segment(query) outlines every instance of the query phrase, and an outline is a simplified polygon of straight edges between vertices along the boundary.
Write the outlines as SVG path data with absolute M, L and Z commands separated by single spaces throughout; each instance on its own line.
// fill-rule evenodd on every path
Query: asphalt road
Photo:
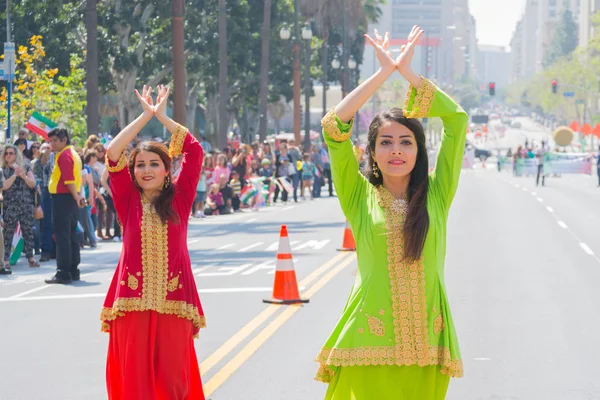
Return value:
M 600 399 L 600 349 L 597 345 L 600 271 L 600 188 L 596 188 L 596 178 L 576 175 L 549 179 L 545 187 L 536 187 L 533 177 L 514 178 L 510 173 L 481 168 L 463 173 L 449 219 L 446 281 L 465 366 L 465 377 L 451 381 L 448 400 L 579 400 Z M 342 240 L 344 220 L 336 198 L 324 198 L 314 201 L 192 222 L 188 243 L 208 325 L 196 342 L 207 398 L 214 400 L 291 400 L 322 399 L 327 386 L 313 380 L 317 365 L 313 360 L 340 315 L 353 282 L 355 266 L 354 254 L 337 252 Z M 53 266 L 47 263 L 38 270 L 30 270 L 22 259 L 11 276 L 0 277 L 0 400 L 105 399 L 104 372 L 108 336 L 100 332 L 99 311 L 120 252 L 120 244 L 109 243 L 83 253 L 83 281 L 69 286 L 46 286 L 42 280 L 52 274 Z M 301 307 L 269 306 L 261 301 L 270 295 L 280 225 L 288 224 L 299 285 L 311 302 Z

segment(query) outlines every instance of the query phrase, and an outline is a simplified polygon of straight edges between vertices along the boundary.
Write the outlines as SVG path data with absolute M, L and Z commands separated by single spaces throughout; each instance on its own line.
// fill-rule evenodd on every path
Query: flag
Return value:
M 240 199 L 244 204 L 248 204 L 248 201 L 252 198 L 257 194 L 257 190 L 252 186 L 248 185 L 250 186 L 245 186 L 242 190 L 240 194 Z
M 293 186 L 285 177 L 281 177 L 277 179 L 277 180 L 282 188 L 284 190 L 289 193 L 293 192 Z
M 21 232 L 20 223 L 18 223 L 14 233 L 12 241 L 12 246 L 13 250 L 10 257 L 9 261 L 10 265 L 15 265 L 18 261 L 20 257 L 24 247 L 24 241 Z
M 25 126 L 25 128 L 38 135 L 42 137 L 46 140 L 49 140 L 48 134 L 51 130 L 57 126 L 57 124 L 46 118 L 37 112 L 34 112 L 30 118 Z

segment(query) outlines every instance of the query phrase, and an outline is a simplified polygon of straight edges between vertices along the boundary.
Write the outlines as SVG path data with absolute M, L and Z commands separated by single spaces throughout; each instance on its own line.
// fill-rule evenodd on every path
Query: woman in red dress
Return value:
M 187 244 L 188 219 L 195 196 L 203 158 L 202 147 L 186 128 L 176 123 L 167 116 L 165 111 L 170 89 L 159 87 L 155 106 L 151 96 L 152 89 L 144 87 L 143 93 L 135 92 L 144 110 L 142 114 L 115 137 L 107 148 L 106 156 L 115 208 L 123 228 L 123 245 L 121 255 L 101 313 L 102 330 L 110 334 L 106 374 L 109 400 L 205 400 L 193 340 L 201 328 L 205 327 L 205 320 L 194 279 Z M 154 115 L 172 134 L 169 149 L 157 142 L 142 142 L 126 157 L 125 150 L 143 127 Z M 182 154 L 183 158 L 181 171 L 174 181 L 171 175 L 171 158 Z

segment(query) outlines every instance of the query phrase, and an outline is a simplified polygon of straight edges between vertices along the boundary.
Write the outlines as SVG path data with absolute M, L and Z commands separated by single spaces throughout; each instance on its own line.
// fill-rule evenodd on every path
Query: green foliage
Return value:
M 545 56 L 544 62 L 544 66 L 550 66 L 560 58 L 570 55 L 576 48 L 578 44 L 578 26 L 574 16 L 570 9 L 566 8 L 562 13 L 560 21 L 550 45 Z

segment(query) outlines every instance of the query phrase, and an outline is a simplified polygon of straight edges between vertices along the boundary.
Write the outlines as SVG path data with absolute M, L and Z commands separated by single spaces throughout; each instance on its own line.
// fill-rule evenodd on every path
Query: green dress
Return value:
M 468 116 L 459 105 L 424 77 L 420 89 L 409 88 L 403 113 L 408 118 L 441 117 L 444 127 L 444 135 L 435 168 L 429 177 L 427 204 L 430 223 L 421 260 L 414 262 L 402 261 L 403 243 L 402 226 L 406 207 L 382 186 L 374 187 L 361 173 L 350 142 L 352 123 L 343 124 L 332 110 L 322 120 L 324 137 L 329 147 L 332 169 L 332 176 L 342 209 L 351 226 L 357 245 L 358 270 L 355 282 L 341 318 L 316 359 L 320 366 L 315 379 L 329 384 L 326 400 L 413 400 L 444 399 L 450 377 L 462 377 L 463 370 L 457 338 L 447 298 L 444 280 L 444 265 L 446 249 L 446 229 L 448 214 L 458 184 L 465 145 Z

